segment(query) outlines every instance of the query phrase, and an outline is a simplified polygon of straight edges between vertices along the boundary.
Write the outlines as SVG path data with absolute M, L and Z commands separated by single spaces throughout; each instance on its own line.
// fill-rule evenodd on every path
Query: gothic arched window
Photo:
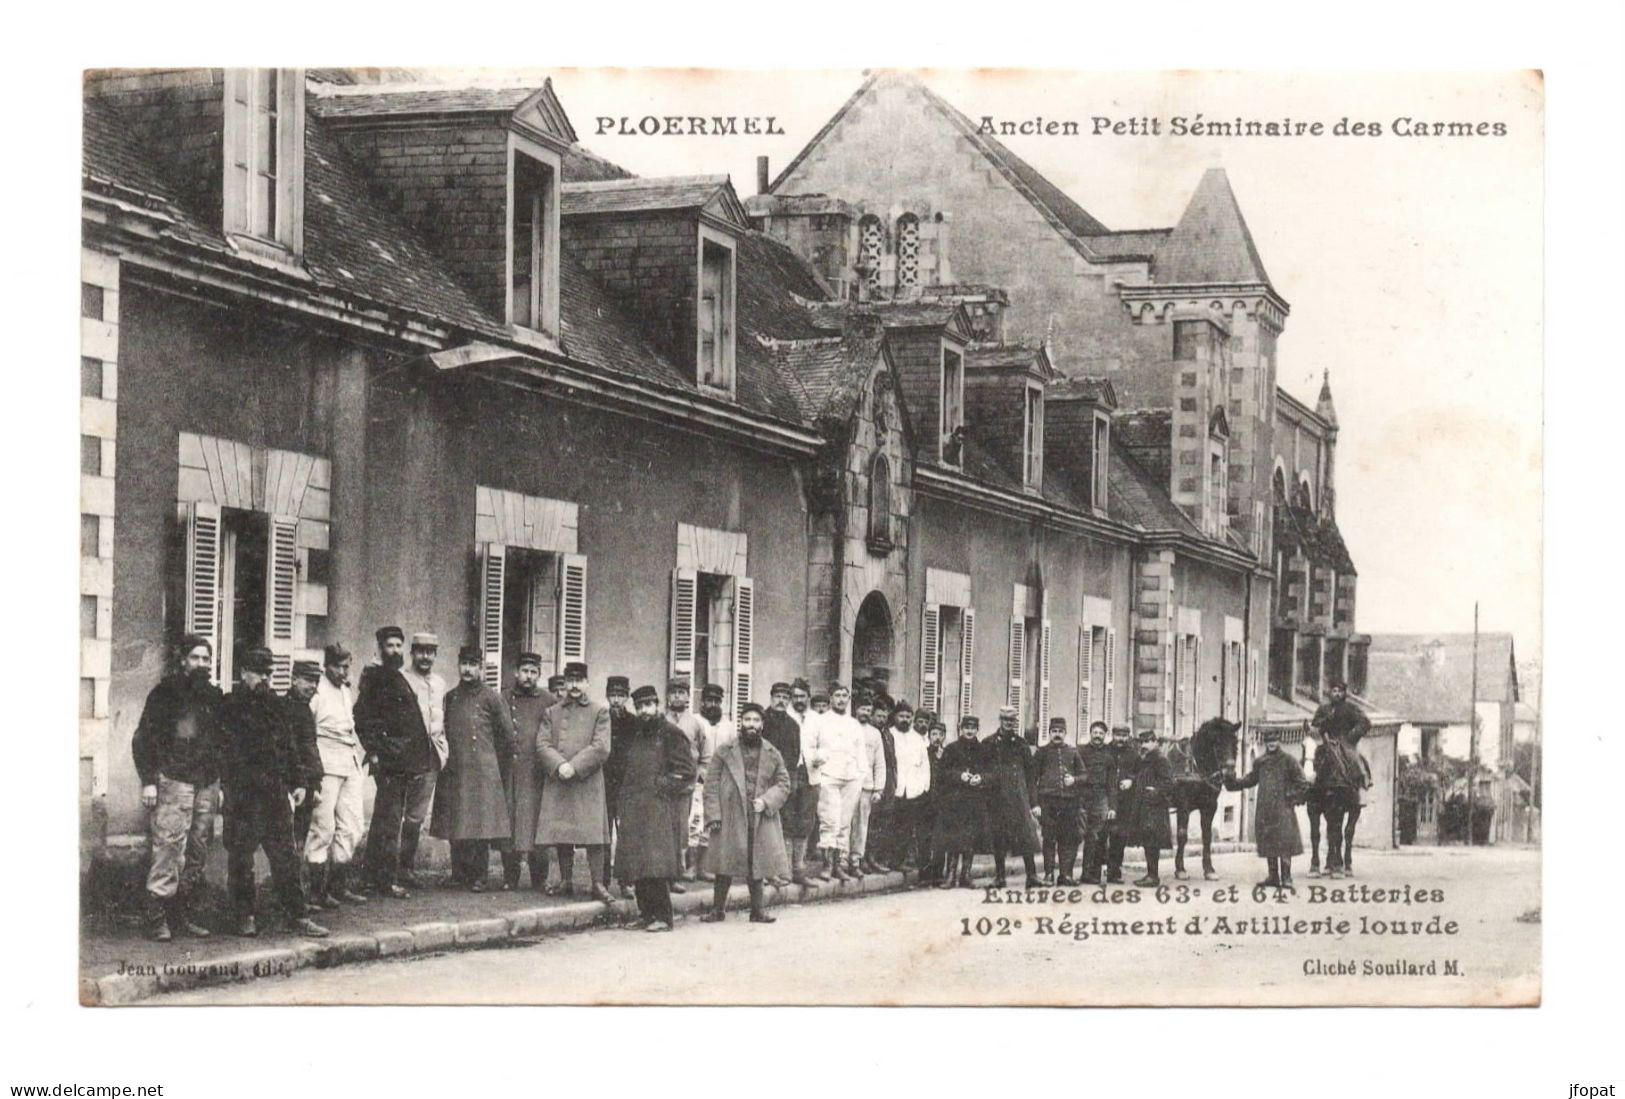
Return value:
M 896 228 L 896 259 L 897 285 L 900 290 L 919 286 L 919 220 L 914 214 L 904 214 L 898 220 Z
M 859 224 L 859 239 L 858 258 L 865 282 L 872 295 L 880 290 L 881 267 L 885 249 L 885 231 L 878 217 L 871 215 L 863 218 Z
M 869 469 L 868 522 L 867 540 L 871 549 L 879 553 L 885 553 L 892 548 L 891 530 L 892 490 L 890 464 L 884 453 L 876 453 Z

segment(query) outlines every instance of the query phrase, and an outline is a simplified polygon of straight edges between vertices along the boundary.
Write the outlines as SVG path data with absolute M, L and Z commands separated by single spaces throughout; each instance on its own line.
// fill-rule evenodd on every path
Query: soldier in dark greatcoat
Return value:
M 483 682 L 484 656 L 477 646 L 463 645 L 458 653 L 459 684 L 444 696 L 444 720 L 448 751 L 446 764 L 437 780 L 431 833 L 451 842 L 452 883 L 476 892 L 484 892 L 492 843 L 504 844 L 510 838 L 510 807 L 502 775 L 502 764 L 512 757 L 514 733 L 508 708 L 496 689 Z
M 1081 755 L 1076 747 L 1066 743 L 1066 721 L 1064 717 L 1052 717 L 1049 723 L 1049 741 L 1040 747 L 1035 755 L 1036 787 L 1042 834 L 1044 862 L 1044 884 L 1068 886 L 1076 884 L 1071 873 L 1078 857 L 1080 808 L 1084 770 Z
M 302 854 L 305 849 L 315 809 L 320 798 L 324 771 L 319 747 L 316 720 L 310 704 L 322 676 L 321 664 L 313 660 L 297 660 L 292 663 L 291 682 L 284 696 L 285 714 L 293 740 L 300 783 L 307 791 L 303 800 L 293 811 L 294 841 L 296 852 Z M 309 865 L 301 858 L 300 863 L 302 887 L 309 906 L 320 906 L 320 898 L 326 895 L 326 865 Z
M 972 887 L 971 868 L 976 852 L 988 849 L 987 788 L 983 773 L 985 768 L 983 746 L 978 740 L 979 718 L 966 716 L 961 719 L 958 738 L 944 749 L 939 766 L 940 784 L 935 780 L 932 787 L 939 794 L 935 800 L 934 847 L 945 856 L 944 873 L 938 888 Z
M 1035 857 L 1040 848 L 1035 811 L 1035 774 L 1032 752 L 1018 728 L 1018 716 L 1014 707 L 1006 706 L 1000 709 L 1000 727 L 984 747 L 984 774 L 988 784 L 987 804 L 991 847 L 994 858 L 996 886 L 1005 886 L 1005 859 L 1007 854 L 1022 855 L 1028 888 L 1040 885 Z
M 1257 786 L 1258 793 L 1252 818 L 1257 855 L 1266 860 L 1267 876 L 1260 884 L 1269 887 L 1291 888 L 1291 859 L 1303 851 L 1295 807 L 1305 796 L 1308 786 L 1298 762 L 1289 754 L 1280 750 L 1280 732 L 1278 728 L 1265 727 L 1261 735 L 1266 752 L 1255 761 L 1247 777 L 1237 778 L 1232 771 L 1226 778 L 1225 785 L 1228 790 L 1239 790 Z
M 590 699 L 587 693 L 588 667 L 583 661 L 566 664 L 564 695 L 548 712 L 536 750 L 544 778 L 536 842 L 554 847 L 560 874 L 559 891 L 568 896 L 573 889 L 574 848 L 585 846 L 591 871 L 591 894 L 597 901 L 612 903 L 604 883 L 608 880 L 609 827 L 603 768 L 610 755 L 610 718 L 608 708 Z
M 632 927 L 655 931 L 671 931 L 673 921 L 669 882 L 682 871 L 682 855 L 675 838 L 679 825 L 686 829 L 691 793 L 695 783 L 695 762 L 689 742 L 682 730 L 662 717 L 658 692 L 652 686 L 642 686 L 631 695 L 638 715 L 635 733 L 627 747 L 618 795 L 620 831 L 615 870 L 618 880 L 633 882 L 640 918 Z
M 544 890 L 547 880 L 547 851 L 536 844 L 536 824 L 540 803 L 542 781 L 536 757 L 537 739 L 547 711 L 558 699 L 540 685 L 541 656 L 533 652 L 523 652 L 518 656 L 514 682 L 502 695 L 514 729 L 513 749 L 507 777 L 510 836 L 502 855 L 505 889 L 514 889 L 518 886 L 522 862 L 528 864 L 531 887 Z
M 274 890 L 290 931 L 313 937 L 326 937 L 328 930 L 308 919 L 293 831 L 292 809 L 304 801 L 310 785 L 287 715 L 286 701 L 273 693 L 269 681 L 274 659 L 268 648 L 251 648 L 241 660 L 241 684 L 223 699 L 219 716 L 224 745 L 223 786 L 229 895 L 238 935 L 256 936 L 256 888 L 254 862 L 256 850 L 263 849 L 270 867 Z
M 738 735 L 714 752 L 704 792 L 706 825 L 711 841 L 709 848 L 715 877 L 712 912 L 701 918 L 705 922 L 719 922 L 725 918 L 727 895 L 733 879 L 742 876 L 748 883 L 751 905 L 750 922 L 773 923 L 776 919 L 766 912 L 764 881 L 790 869 L 779 814 L 790 793 L 790 778 L 781 754 L 762 737 L 764 712 L 759 704 L 747 701 L 740 709 Z
M 1108 831 L 1115 823 L 1118 792 L 1118 756 L 1106 742 L 1107 726 L 1103 721 L 1091 722 L 1088 743 L 1079 749 L 1084 768 L 1080 804 L 1083 851 L 1082 881 L 1091 885 L 1101 884 L 1101 872 L 1107 857 Z
M 1358 750 L 1358 743 L 1370 729 L 1370 721 L 1356 704 L 1348 700 L 1346 683 L 1335 678 L 1329 685 L 1329 701 L 1320 706 L 1311 720 L 1311 729 L 1321 737 L 1314 754 L 1314 780 L 1310 797 L 1314 810 L 1324 817 L 1327 827 L 1327 875 L 1336 879 L 1352 872 L 1353 837 L 1361 811 L 1361 794 L 1369 782 L 1366 764 Z M 1319 875 L 1318 841 L 1312 855 L 1311 876 Z M 1316 823 L 1312 809 L 1311 826 Z
M 918 724 L 921 712 L 926 715 L 924 723 L 927 737 L 927 757 L 930 770 L 929 789 L 921 800 L 919 823 L 918 827 L 923 851 L 923 866 L 918 880 L 921 885 L 936 884 L 944 878 L 946 856 L 936 843 L 936 824 L 940 794 L 943 782 L 942 761 L 946 746 L 946 726 L 933 712 L 925 710 L 915 713 Z
M 777 876 L 774 883 L 782 885 L 791 882 L 800 885 L 807 884 L 804 863 L 804 855 L 809 828 L 807 818 L 808 805 L 816 812 L 815 800 L 811 803 L 801 795 L 807 788 L 807 769 L 800 747 L 801 727 L 790 711 L 792 688 L 788 683 L 776 682 L 770 689 L 770 706 L 764 714 L 763 734 L 768 743 L 772 744 L 784 761 L 792 787 L 779 816 L 788 856 L 788 876 Z
M 1126 847 L 1129 841 L 1128 828 L 1122 809 L 1122 794 L 1136 766 L 1138 756 L 1128 725 L 1117 725 L 1111 729 L 1111 742 L 1107 747 L 1114 757 L 1119 793 L 1119 810 L 1114 820 L 1107 826 L 1106 847 L 1106 869 L 1107 881 L 1114 884 L 1122 882 L 1122 865 Z
M 356 731 L 368 756 L 377 787 L 366 852 L 367 870 L 371 885 L 380 895 L 404 898 L 410 895 L 401 881 L 403 869 L 409 872 L 416 855 L 417 831 L 407 826 L 408 809 L 432 792 L 439 759 L 417 695 L 403 674 L 405 637 L 400 627 L 386 626 L 376 632 L 381 663 L 365 669 L 360 680 L 354 712 Z
M 611 827 L 611 843 L 618 828 L 617 799 L 626 748 L 635 734 L 635 717 L 630 704 L 630 684 L 627 676 L 613 675 L 606 678 L 605 700 L 610 716 L 610 756 L 603 766 L 606 805 Z M 629 895 L 630 885 L 622 883 L 623 895 Z
M 1156 735 L 1151 729 L 1142 729 L 1138 735 L 1138 753 L 1130 770 L 1120 780 L 1119 818 L 1125 841 L 1143 848 L 1147 867 L 1146 875 L 1133 884 L 1142 888 L 1153 888 L 1160 884 L 1159 863 L 1161 850 L 1172 846 L 1170 819 L 1173 779 L 1171 767 L 1156 745 Z

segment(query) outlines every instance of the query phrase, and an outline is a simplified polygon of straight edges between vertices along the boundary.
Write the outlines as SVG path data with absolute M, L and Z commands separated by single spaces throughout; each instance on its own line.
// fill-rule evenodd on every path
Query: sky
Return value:
M 1337 458 L 1337 517 L 1361 576 L 1357 624 L 1363 632 L 1471 630 L 1475 600 L 1483 629 L 1513 631 L 1522 654 L 1538 652 L 1541 619 L 1542 477 L 1542 82 L 1528 73 L 1373 74 L 1105 73 L 940 69 L 917 74 L 969 117 L 1076 119 L 1080 135 L 1000 138 L 1112 230 L 1173 225 L 1206 167 L 1224 166 L 1275 288 L 1292 306 L 1278 354 L 1279 384 L 1313 405 L 1323 371 L 1329 371 L 1341 427 Z M 766 154 L 776 175 L 860 85 L 861 71 L 550 70 L 558 94 L 584 145 L 640 175 L 729 173 L 742 198 L 755 191 L 755 157 Z M 783 136 L 622 136 L 600 132 L 599 119 L 652 115 L 772 116 Z M 1175 136 L 1173 118 L 1292 120 L 1323 122 L 1323 136 L 1269 137 Z M 1503 124 L 1504 136 L 1399 136 L 1391 124 L 1397 119 Z M 1162 136 L 1092 134 L 1096 116 L 1119 120 L 1161 118 Z M 1334 136 L 1330 131 L 1343 119 L 1382 125 L 1381 136 Z M 436 76 L 507 81 L 544 74 L 464 70 Z

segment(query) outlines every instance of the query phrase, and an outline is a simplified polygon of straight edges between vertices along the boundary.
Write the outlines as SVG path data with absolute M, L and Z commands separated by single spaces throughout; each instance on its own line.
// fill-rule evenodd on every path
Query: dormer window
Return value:
M 1110 418 L 1103 413 L 1094 415 L 1091 445 L 1090 484 L 1090 505 L 1097 513 L 1105 513 L 1108 505 L 1107 491 L 1109 482 Z
M 939 404 L 941 412 L 939 430 L 939 453 L 941 461 L 947 465 L 958 466 L 962 464 L 964 408 L 963 399 L 964 370 L 962 352 L 944 343 L 942 347 Z
M 224 165 L 222 191 L 223 231 L 246 250 L 273 259 L 289 259 L 302 250 L 304 83 L 302 72 L 296 69 L 226 69 L 225 74 L 224 113 Z
M 1039 385 L 1029 385 L 1025 390 L 1024 458 L 1024 485 L 1028 490 L 1037 491 L 1042 487 L 1043 462 L 1043 421 L 1044 417 L 1043 390 Z
M 700 229 L 700 257 L 697 336 L 697 380 L 701 387 L 725 392 L 731 396 L 735 388 L 735 251 L 731 240 L 703 225 Z
M 558 184 L 560 165 L 558 155 L 518 135 L 510 135 L 510 189 L 508 247 L 508 322 L 519 332 L 532 332 L 555 338 L 558 334 L 559 298 L 559 217 Z

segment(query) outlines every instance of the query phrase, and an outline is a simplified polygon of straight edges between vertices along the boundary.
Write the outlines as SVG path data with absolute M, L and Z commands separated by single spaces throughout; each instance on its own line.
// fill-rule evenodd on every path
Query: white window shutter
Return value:
M 273 690 L 286 691 L 291 684 L 292 656 L 296 643 L 297 547 L 297 518 L 290 516 L 271 516 L 269 522 L 266 587 L 267 647 L 271 650 L 273 661 L 271 684 Z
M 750 578 L 736 577 L 734 581 L 732 709 L 733 719 L 737 728 L 741 708 L 752 700 L 753 688 L 754 609 L 754 584 Z
M 560 559 L 559 582 L 557 666 L 562 671 L 564 664 L 570 661 L 585 661 L 587 556 L 577 554 L 561 554 Z
M 670 671 L 673 676 L 692 676 L 694 670 L 695 622 L 697 590 L 697 571 L 692 569 L 677 568 L 672 575 L 670 631 Z
M 960 711 L 961 718 L 973 714 L 974 695 L 973 688 L 974 646 L 974 634 L 975 614 L 973 608 L 962 608 L 961 641 Z M 956 736 L 958 730 L 953 730 Z
M 1188 656 L 1187 647 L 1183 636 L 1176 635 L 1172 641 L 1174 696 L 1173 721 L 1173 733 L 1176 738 L 1182 729 L 1182 720 L 1186 714 L 1187 700 L 1185 685 L 1185 673 Z
M 920 684 L 920 707 L 934 712 L 939 710 L 941 673 L 940 605 L 936 604 L 926 604 L 922 612 Z
M 1050 620 L 1044 619 L 1041 626 L 1039 662 L 1040 681 L 1038 691 L 1038 711 L 1036 724 L 1041 738 L 1046 735 L 1050 711 L 1051 649 L 1051 638 L 1052 630 Z
M 1024 618 L 1017 616 L 1011 618 L 1009 627 L 1007 661 L 1007 680 L 1008 684 L 1006 705 L 1014 707 L 1020 714 L 1024 690 L 1023 671 L 1026 645 L 1025 622 Z
M 1110 724 L 1114 719 L 1114 709 L 1117 633 L 1116 629 L 1107 629 L 1105 636 L 1106 651 L 1105 668 L 1105 700 L 1104 719 Z
M 1078 734 L 1080 739 L 1086 736 L 1091 719 L 1092 687 L 1093 628 L 1086 624 L 1079 629 L 1078 662 L 1078 702 L 1077 706 Z
M 481 549 L 480 619 L 479 635 L 484 657 L 482 676 L 486 684 L 500 689 L 503 663 L 502 651 L 506 562 L 506 546 L 499 543 L 483 543 Z
M 207 638 L 211 651 L 211 680 L 218 682 L 220 662 L 220 626 L 219 603 L 220 597 L 221 507 L 211 501 L 191 503 L 187 509 L 184 632 Z
M 1189 643 L 1190 683 L 1190 694 L 1189 699 L 1191 720 L 1187 724 L 1187 731 L 1193 731 L 1202 718 L 1202 693 L 1201 636 L 1193 635 Z

